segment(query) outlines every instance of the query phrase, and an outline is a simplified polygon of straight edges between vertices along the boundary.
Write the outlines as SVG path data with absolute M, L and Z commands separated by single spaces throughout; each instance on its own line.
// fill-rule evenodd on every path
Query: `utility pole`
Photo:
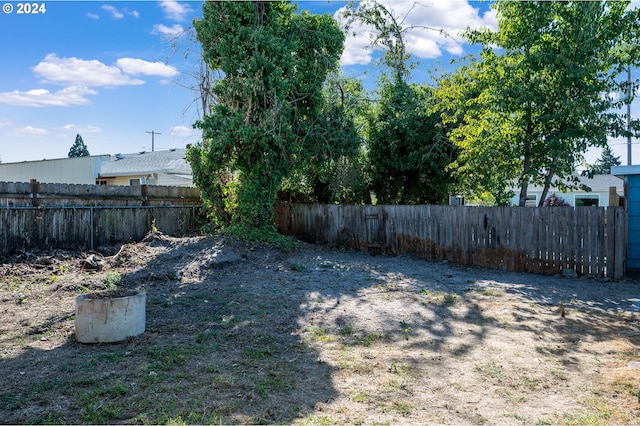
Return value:
M 631 66 L 629 66 L 627 70 L 627 82 L 628 86 L 627 99 L 627 133 L 628 131 L 627 140 L 627 165 L 632 165 L 632 152 L 631 129 L 631 101 L 632 95 L 631 72 Z
M 156 132 L 152 130 L 153 131 L 146 131 L 146 133 L 150 133 L 152 136 L 152 152 L 154 152 L 154 137 L 155 135 L 159 135 L 162 133 Z

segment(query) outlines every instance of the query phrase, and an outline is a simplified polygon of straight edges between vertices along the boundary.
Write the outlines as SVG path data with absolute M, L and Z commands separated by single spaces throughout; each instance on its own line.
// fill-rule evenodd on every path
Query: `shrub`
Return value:
M 543 204 L 543 206 L 548 207 L 565 206 L 569 206 L 571 205 L 562 198 L 553 193 L 553 194 L 546 199 Z

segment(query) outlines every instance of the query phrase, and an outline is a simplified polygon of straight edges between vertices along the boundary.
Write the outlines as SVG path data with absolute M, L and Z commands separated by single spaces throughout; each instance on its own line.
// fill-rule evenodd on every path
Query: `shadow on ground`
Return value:
M 570 313 L 565 323 L 552 322 L 545 331 L 557 346 L 542 346 L 561 355 L 590 349 L 576 346 L 575 341 L 605 338 L 608 333 L 625 333 L 606 290 L 588 291 L 589 283 L 520 274 L 501 274 L 497 280 L 493 272 L 405 258 L 384 258 L 312 247 L 287 255 L 270 249 L 225 242 L 217 237 L 183 240 L 161 237 L 147 243 L 158 251 L 127 270 L 138 257 L 134 245 L 120 252 L 112 267 L 124 269 L 122 285 L 147 291 L 147 328 L 145 334 L 117 344 L 85 345 L 75 342 L 71 314 L 63 309 L 58 314 L 33 321 L 32 334 L 0 337 L 4 350 L 0 371 L 0 418 L 3 423 L 264 423 L 289 423 L 306 419 L 315 424 L 323 421 L 310 416 L 341 395 L 333 381 L 340 367 L 323 358 L 317 347 L 327 335 L 327 343 L 363 348 L 377 341 L 409 350 L 435 357 L 461 358 L 484 343 L 486 336 L 506 325 L 534 333 L 528 324 L 546 308 L 551 316 L 562 299 Z M 478 301 L 492 290 L 529 300 L 532 307 L 505 313 L 506 317 L 487 316 Z M 68 331 L 59 345 L 49 350 L 38 349 L 33 342 L 55 329 Z M 589 309 L 590 317 L 574 314 Z

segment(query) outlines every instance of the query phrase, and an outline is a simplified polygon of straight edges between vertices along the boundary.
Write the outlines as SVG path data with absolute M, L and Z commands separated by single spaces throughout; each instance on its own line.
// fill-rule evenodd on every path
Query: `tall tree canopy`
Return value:
M 439 114 L 431 111 L 434 99 L 431 88 L 424 85 L 409 84 L 411 66 L 404 39 L 407 30 L 416 27 L 403 27 L 404 19 L 396 16 L 385 6 L 375 0 L 350 4 L 343 14 L 349 24 L 358 21 L 373 28 L 371 45 L 384 50 L 381 63 L 386 69 L 378 84 L 380 98 L 370 119 L 367 148 L 371 188 L 380 203 L 400 204 L 441 203 L 445 201 L 451 188 L 452 178 L 446 167 L 455 157 L 455 149 L 445 136 Z M 429 31 L 434 28 L 420 27 Z
M 322 203 L 354 203 L 363 204 L 371 200 L 364 172 L 365 158 L 362 148 L 365 128 L 371 111 L 371 105 L 366 91 L 359 80 L 342 76 L 339 71 L 329 75 L 323 89 L 324 102 L 321 117 L 317 120 L 314 135 L 317 140 L 318 151 L 297 162 L 293 173 L 285 183 L 285 190 L 292 195 L 303 195 L 309 200 Z
M 371 185 L 379 203 L 390 204 L 444 204 L 451 189 L 452 178 L 447 171 L 447 167 L 455 156 L 455 149 L 447 139 L 438 114 L 429 111 L 434 100 L 429 87 L 420 85 L 410 85 L 402 81 L 397 81 L 392 84 L 387 84 L 382 87 L 382 98 L 370 123 L 369 138 L 369 161 Z
M 84 142 L 81 135 L 77 133 L 74 144 L 71 147 L 68 154 L 68 158 L 76 157 L 80 157 L 89 156 L 90 154 L 87 147 Z
M 442 103 L 448 109 L 444 119 L 455 125 L 450 137 L 462 149 L 453 167 L 470 192 L 491 191 L 500 202 L 509 199 L 508 186 L 520 187 L 519 205 L 525 205 L 528 185 L 533 183 L 543 185 L 546 191 L 553 183 L 555 187 L 570 186 L 575 182 L 574 172 L 584 153 L 591 146 L 605 147 L 608 136 L 624 133 L 624 120 L 613 109 L 622 103 L 608 94 L 624 91 L 618 77 L 628 64 L 637 62 L 639 9 L 627 9 L 628 1 L 585 2 L 577 1 L 516 1 L 498 0 L 496 4 L 499 31 L 470 31 L 465 35 L 469 41 L 483 45 L 481 60 L 472 61 L 441 81 L 438 93 Z
M 250 228 L 272 227 L 275 198 L 283 180 L 299 160 L 332 152 L 325 144 L 332 142 L 323 139 L 323 84 L 329 72 L 336 68 L 344 45 L 344 35 L 335 21 L 328 15 L 313 15 L 305 11 L 298 14 L 292 4 L 282 1 L 262 2 L 208 1 L 203 5 L 203 18 L 194 23 L 206 63 L 213 70 L 220 70 L 224 76 L 214 83 L 212 90 L 215 101 L 207 115 L 196 124 L 203 130 L 203 141 L 189 149 L 188 157 L 194 171 L 194 181 L 202 190 L 207 201 L 217 209 L 219 219 Z

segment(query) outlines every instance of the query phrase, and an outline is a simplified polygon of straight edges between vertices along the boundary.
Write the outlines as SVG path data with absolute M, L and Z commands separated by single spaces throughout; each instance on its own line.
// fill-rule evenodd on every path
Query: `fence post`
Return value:
M 147 206 L 149 205 L 147 191 L 147 184 L 143 184 L 139 187 L 141 188 L 141 192 L 142 206 Z
M 38 194 L 40 190 L 40 183 L 35 179 L 31 179 L 30 181 L 31 197 L 32 204 L 34 207 L 38 207 Z
M 94 207 L 90 207 L 90 249 L 93 250 L 94 248 Z
M 623 278 L 625 274 L 626 264 L 626 239 L 627 235 L 626 220 L 627 213 L 623 207 L 615 207 L 613 212 L 615 219 L 615 235 L 614 270 L 615 272 L 613 278 L 615 280 L 619 280 Z

